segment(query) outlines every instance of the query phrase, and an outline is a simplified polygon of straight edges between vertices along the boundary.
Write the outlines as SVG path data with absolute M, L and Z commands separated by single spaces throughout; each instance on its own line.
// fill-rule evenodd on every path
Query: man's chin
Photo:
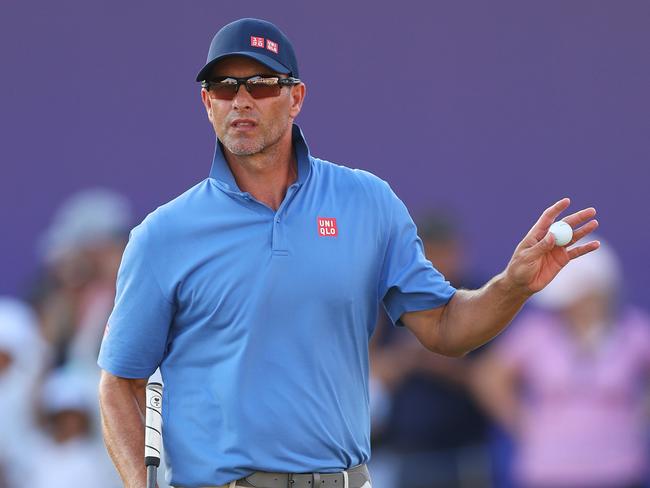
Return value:
M 237 156 L 250 156 L 261 152 L 264 148 L 263 144 L 250 141 L 245 142 L 241 141 L 234 142 L 230 141 L 225 141 L 224 145 L 228 150 L 231 153 Z

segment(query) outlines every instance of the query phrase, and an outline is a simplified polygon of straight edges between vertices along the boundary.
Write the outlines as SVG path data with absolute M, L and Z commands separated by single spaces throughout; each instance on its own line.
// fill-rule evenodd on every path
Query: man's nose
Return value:
M 240 85 L 237 87 L 237 91 L 233 100 L 233 108 L 237 110 L 252 108 L 252 103 L 253 98 L 244 85 Z

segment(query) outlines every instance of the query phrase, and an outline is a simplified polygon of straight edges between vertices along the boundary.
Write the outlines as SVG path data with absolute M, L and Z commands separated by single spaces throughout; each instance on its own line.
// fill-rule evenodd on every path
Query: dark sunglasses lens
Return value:
M 210 95 L 214 98 L 224 100 L 231 100 L 234 98 L 237 91 L 238 85 L 234 84 L 214 84 L 209 88 Z
M 278 84 L 248 83 L 247 87 L 250 93 L 253 98 L 258 99 L 279 96 L 282 87 Z

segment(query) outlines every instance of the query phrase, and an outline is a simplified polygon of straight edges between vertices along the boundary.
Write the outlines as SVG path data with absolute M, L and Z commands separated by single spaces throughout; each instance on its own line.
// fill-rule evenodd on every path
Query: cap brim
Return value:
M 290 70 L 285 66 L 269 56 L 262 54 L 247 52 L 234 52 L 222 55 L 215 58 L 208 63 L 201 69 L 196 78 L 197 83 L 206 80 L 207 80 L 211 70 L 216 63 L 228 57 L 237 56 L 243 56 L 257 61 L 276 72 L 284 74 L 289 74 Z

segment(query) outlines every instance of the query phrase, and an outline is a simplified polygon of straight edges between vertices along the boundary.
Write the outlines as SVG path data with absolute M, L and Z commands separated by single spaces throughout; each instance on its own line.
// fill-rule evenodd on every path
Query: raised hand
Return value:
M 597 241 L 591 241 L 575 247 L 569 247 L 598 228 L 598 221 L 594 219 L 597 211 L 591 207 L 576 212 L 562 219 L 573 228 L 573 239 L 564 247 L 556 246 L 554 236 L 548 231 L 551 225 L 561 213 L 570 206 L 570 198 L 564 198 L 545 210 L 535 224 L 517 247 L 505 271 L 506 276 L 511 284 L 526 294 L 531 294 L 541 290 L 572 260 L 597 249 L 601 244 Z

